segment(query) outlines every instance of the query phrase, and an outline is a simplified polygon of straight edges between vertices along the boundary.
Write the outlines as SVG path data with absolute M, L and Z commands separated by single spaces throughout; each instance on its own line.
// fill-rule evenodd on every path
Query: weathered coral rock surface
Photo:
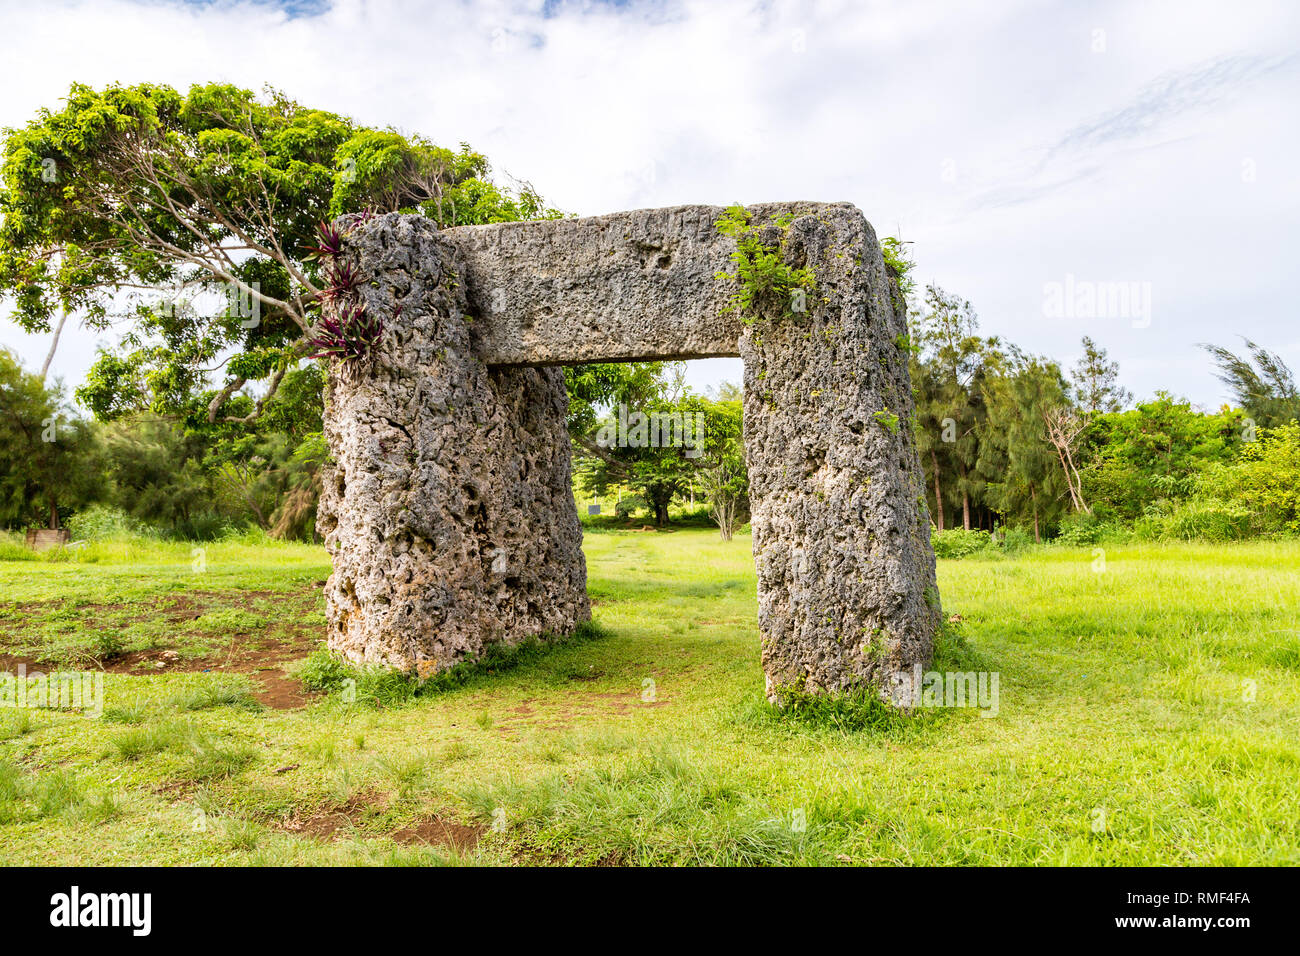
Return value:
M 360 225 L 349 236 L 346 255 L 362 267 L 361 293 L 371 311 L 386 317 L 386 332 L 370 366 L 352 375 L 336 364 L 330 376 L 324 427 L 335 465 L 323 484 L 319 524 L 334 561 L 326 590 L 330 645 L 352 660 L 382 663 L 425 675 L 478 655 L 491 643 L 515 644 L 529 636 L 566 633 L 590 616 L 581 535 L 570 485 L 570 447 L 565 427 L 566 393 L 559 369 L 492 369 L 474 357 L 457 248 L 422 217 L 391 215 Z
M 745 448 L 749 466 L 763 666 L 774 701 L 786 690 L 837 692 L 872 686 L 884 693 L 915 664 L 929 661 L 940 612 L 914 438 L 903 315 L 871 227 L 849 204 L 782 203 L 750 207 L 763 235 L 791 266 L 812 268 L 818 284 L 803 313 L 745 323 L 725 309 L 732 286 L 714 275 L 729 268 L 736 242 L 716 230 L 721 207 L 689 206 L 578 219 L 437 230 L 423 217 L 391 214 L 360 224 L 349 234 L 345 255 L 360 267 L 367 307 L 386 318 L 387 333 L 366 370 L 332 370 L 325 427 L 336 464 L 322 497 L 320 522 L 335 563 L 327 589 L 331 645 L 355 660 L 378 661 L 426 674 L 479 654 L 488 644 L 568 632 L 589 616 L 580 532 L 571 491 L 565 391 L 557 365 L 587 362 L 741 355 L 745 362 Z
M 805 315 L 749 326 L 739 342 L 745 365 L 744 423 L 758 589 L 762 661 L 770 698 L 777 699 L 782 691 L 847 692 L 869 685 L 892 694 L 914 665 L 930 661 L 940 608 L 920 468 L 911 428 L 913 405 L 908 370 L 905 320 L 871 227 L 853 206 L 835 205 L 797 216 L 779 241 L 788 265 L 812 268 L 818 285 Z

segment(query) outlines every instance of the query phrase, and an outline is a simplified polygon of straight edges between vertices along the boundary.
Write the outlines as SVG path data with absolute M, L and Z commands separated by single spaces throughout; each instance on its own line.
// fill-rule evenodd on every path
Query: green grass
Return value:
M 1095 549 L 1045 548 L 995 560 L 940 561 L 944 614 L 961 616 L 943 653 L 950 666 L 996 670 L 1001 675 L 998 715 L 955 709 L 909 717 L 815 701 L 777 715 L 763 701 L 750 539 L 691 529 L 668 534 L 608 531 L 585 540 L 596 627 L 581 639 L 493 659 L 414 692 L 379 674 L 349 700 L 338 685 L 346 673 L 315 654 L 301 672 L 325 690 L 301 709 L 279 710 L 257 704 L 258 673 L 107 673 L 104 715 L 0 709 L 0 863 L 219 864 L 655 863 L 660 864 L 1300 864 L 1300 597 L 1300 543 L 1118 545 Z M 105 547 L 93 561 L 0 561 L 0 653 L 81 646 L 91 658 L 104 634 L 149 624 L 156 647 L 244 646 L 306 617 L 321 631 L 319 582 L 329 571 L 323 551 L 301 545 L 205 545 L 206 570 L 196 573 L 188 545 Z M 431 820 L 477 834 L 477 844 L 398 842 L 393 837 Z M 127 652 L 151 635 L 127 635 Z

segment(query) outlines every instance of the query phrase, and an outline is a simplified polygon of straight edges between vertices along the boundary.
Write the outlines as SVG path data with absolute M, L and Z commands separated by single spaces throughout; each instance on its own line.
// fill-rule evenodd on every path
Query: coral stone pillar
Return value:
M 567 396 L 559 369 L 491 369 L 475 356 L 457 249 L 423 217 L 386 215 L 353 226 L 342 256 L 360 269 L 358 292 L 372 315 L 383 316 L 386 331 L 367 365 L 355 369 L 333 362 L 328 387 L 324 426 L 333 461 L 321 495 L 319 524 L 334 563 L 326 588 L 329 646 L 354 661 L 381 663 L 425 676 L 478 655 L 490 644 L 511 645 L 531 636 L 562 635 L 590 617 L 581 535 L 570 485 L 570 446 L 565 424 Z
M 846 692 L 869 687 L 891 697 L 915 665 L 929 662 L 940 613 L 919 460 L 912 433 L 912 411 L 904 315 L 872 228 L 855 207 L 838 204 L 795 213 L 787 227 L 771 224 L 764 239 L 794 268 L 811 268 L 816 278 L 816 291 L 807 297 L 806 310 L 791 317 L 756 320 L 741 337 L 740 351 L 745 363 L 744 423 L 757 577 L 762 662 L 769 699 L 779 702 L 785 692 Z

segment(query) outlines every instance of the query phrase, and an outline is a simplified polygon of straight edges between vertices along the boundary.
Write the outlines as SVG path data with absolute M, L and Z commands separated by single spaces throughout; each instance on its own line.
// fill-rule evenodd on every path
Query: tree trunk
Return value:
M 1067 486 L 1071 500 L 1072 508 L 1076 513 L 1082 510 L 1079 505 L 1079 500 L 1077 496 L 1074 484 L 1064 453 L 1061 448 L 1057 445 L 1058 458 L 1063 470 L 1063 474 L 1067 481 Z
M 963 529 L 968 532 L 971 530 L 971 513 L 969 494 L 966 485 L 968 475 L 966 467 L 962 464 L 959 477 L 962 488 L 961 494 L 962 498 Z
M 1091 514 L 1091 511 L 1083 497 L 1081 476 L 1074 462 L 1072 453 L 1068 447 L 1065 452 L 1070 469 L 1073 473 L 1074 477 L 1074 483 L 1077 488 L 1077 499 L 1079 507 L 1083 512 Z
M 668 520 L 668 507 L 666 502 L 654 501 L 655 515 L 655 524 L 660 527 L 664 526 Z
M 59 523 L 56 500 L 51 496 L 48 500 L 49 510 L 49 528 L 56 531 L 59 527 Z
M 1030 488 L 1033 516 L 1035 540 L 1036 543 L 1041 543 L 1036 495 L 1036 491 L 1031 484 Z
M 58 324 L 55 329 L 53 339 L 40 373 L 41 381 L 44 382 L 58 346 L 59 342 L 67 317 L 67 311 L 63 310 Z

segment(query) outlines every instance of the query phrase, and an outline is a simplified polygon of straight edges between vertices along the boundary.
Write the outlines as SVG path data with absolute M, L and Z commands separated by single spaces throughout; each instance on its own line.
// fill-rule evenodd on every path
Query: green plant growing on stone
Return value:
M 806 310 L 803 304 L 815 289 L 815 278 L 811 269 L 790 267 L 785 260 L 783 242 L 773 246 L 767 239 L 766 229 L 753 221 L 752 215 L 742 206 L 736 205 L 728 208 L 715 224 L 720 233 L 736 239 L 737 248 L 732 256 L 735 272 L 718 271 L 714 278 L 739 283 L 739 288 L 731 294 L 729 305 L 724 308 L 724 314 L 736 312 L 747 325 L 760 317 L 791 318 Z M 778 217 L 773 224 L 784 233 L 788 231 L 792 215 Z
M 882 256 L 888 272 L 894 277 L 898 284 L 900 294 L 906 299 L 915 289 L 915 281 L 910 275 L 916 264 L 910 253 L 905 247 L 908 243 L 896 237 L 889 236 L 883 238 L 881 242 Z

